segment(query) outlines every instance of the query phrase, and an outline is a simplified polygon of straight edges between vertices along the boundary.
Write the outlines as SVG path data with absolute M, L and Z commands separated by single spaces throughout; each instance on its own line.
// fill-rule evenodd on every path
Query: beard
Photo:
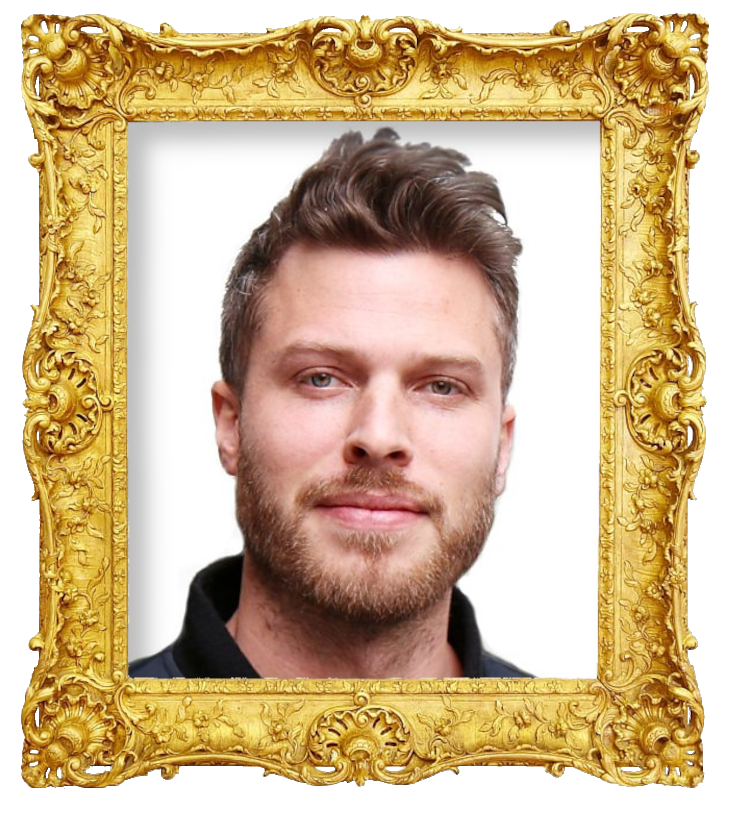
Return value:
M 450 525 L 443 500 L 408 479 L 399 471 L 356 466 L 342 476 L 309 484 L 297 494 L 292 512 L 280 507 L 277 496 L 269 486 L 257 454 L 246 446 L 241 449 L 236 488 L 237 519 L 243 535 L 245 551 L 264 586 L 295 604 L 297 600 L 334 619 L 379 629 L 417 618 L 442 599 L 479 556 L 494 520 L 496 464 L 468 489 L 469 502 L 460 524 Z M 323 546 L 303 528 L 308 512 L 327 498 L 348 492 L 401 494 L 413 499 L 431 520 L 436 533 L 433 543 L 420 548 L 423 553 L 409 567 L 393 568 L 392 550 L 415 530 L 375 531 L 340 529 L 331 531 L 345 550 L 358 555 L 344 564 L 342 558 L 321 557 Z

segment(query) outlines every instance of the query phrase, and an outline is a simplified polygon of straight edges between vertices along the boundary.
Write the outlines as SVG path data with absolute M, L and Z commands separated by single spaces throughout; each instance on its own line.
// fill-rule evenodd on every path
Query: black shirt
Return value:
M 199 572 L 191 583 L 182 631 L 174 643 L 155 655 L 136 660 L 129 665 L 130 677 L 157 678 L 261 678 L 235 642 L 225 625 L 238 606 L 241 581 L 242 555 L 221 559 Z M 483 650 L 480 635 L 472 605 L 462 592 L 455 586 L 452 598 L 448 639 L 461 662 L 464 676 L 469 678 L 488 677 L 505 678 L 530 676 L 514 666 Z

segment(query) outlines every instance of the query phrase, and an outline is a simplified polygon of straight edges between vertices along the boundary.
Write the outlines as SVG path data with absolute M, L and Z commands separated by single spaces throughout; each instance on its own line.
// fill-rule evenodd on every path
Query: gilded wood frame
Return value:
M 634 14 L 572 33 L 565 21 L 539 35 L 468 35 L 413 18 L 360 22 L 324 17 L 260 35 L 181 35 L 165 24 L 157 35 L 103 16 L 66 17 L 35 15 L 23 22 L 23 92 L 39 150 L 30 160 L 40 174 L 40 293 L 23 362 L 28 392 L 24 445 L 40 508 L 40 628 L 30 645 L 40 653 L 23 708 L 23 776 L 30 785 L 105 786 L 157 769 L 170 778 L 182 764 L 247 764 L 315 785 L 371 779 L 406 784 L 463 764 L 539 764 L 557 776 L 569 765 L 615 783 L 696 785 L 701 779 L 702 704 L 687 651 L 697 645 L 687 627 L 687 505 L 704 447 L 701 388 L 705 359 L 687 290 L 688 172 L 699 157 L 689 146 L 706 98 L 707 23 L 697 15 L 659 17 Z M 508 119 L 600 120 L 601 126 L 601 298 L 599 622 L 597 677 L 574 680 L 131 680 L 127 673 L 126 245 L 127 122 L 198 119 L 487 120 Z

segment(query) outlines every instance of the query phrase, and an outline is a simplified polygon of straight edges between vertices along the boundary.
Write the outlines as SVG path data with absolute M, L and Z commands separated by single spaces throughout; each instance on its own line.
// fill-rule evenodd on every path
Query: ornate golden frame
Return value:
M 30 160 L 40 173 L 40 294 L 24 358 L 29 410 L 23 443 L 40 506 L 40 630 L 30 643 L 40 654 L 23 709 L 23 776 L 30 785 L 105 786 L 156 769 L 171 778 L 183 764 L 251 764 L 313 785 L 370 779 L 409 784 L 445 769 L 474 764 L 537 764 L 557 776 L 570 765 L 615 783 L 696 785 L 701 779 L 702 704 L 687 651 L 697 645 L 686 625 L 687 504 L 704 447 L 701 391 L 705 359 L 687 292 L 688 171 L 699 158 L 689 145 L 706 99 L 707 23 L 699 16 L 625 16 L 572 34 L 564 21 L 540 35 L 468 35 L 413 18 L 374 21 L 319 18 L 261 35 L 181 35 L 165 24 L 157 36 L 104 16 L 66 17 L 34 15 L 23 22 L 23 92 L 39 149 Z M 126 244 L 127 212 L 127 122 L 194 119 L 490 120 L 511 119 L 599 120 L 601 124 L 601 380 L 598 678 L 573 680 L 131 680 L 127 674 Z

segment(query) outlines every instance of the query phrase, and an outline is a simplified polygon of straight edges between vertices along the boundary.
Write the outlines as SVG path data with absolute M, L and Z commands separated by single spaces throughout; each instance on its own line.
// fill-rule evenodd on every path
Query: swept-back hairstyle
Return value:
M 349 132 L 334 140 L 319 161 L 307 169 L 295 183 L 289 195 L 276 205 L 267 221 L 257 228 L 239 253 L 228 281 L 223 305 L 220 359 L 223 379 L 240 392 L 244 382 L 250 340 L 259 329 L 263 296 L 282 257 L 291 246 L 301 244 L 384 253 L 419 250 L 470 258 L 479 266 L 492 290 L 498 309 L 497 335 L 503 359 L 502 392 L 505 398 L 513 373 L 516 345 L 518 292 L 514 263 L 522 247 L 507 225 L 503 202 L 495 179 L 486 173 L 465 170 L 470 160 L 459 152 L 422 143 L 401 145 L 393 129 L 382 128 L 367 142 L 359 132 Z

